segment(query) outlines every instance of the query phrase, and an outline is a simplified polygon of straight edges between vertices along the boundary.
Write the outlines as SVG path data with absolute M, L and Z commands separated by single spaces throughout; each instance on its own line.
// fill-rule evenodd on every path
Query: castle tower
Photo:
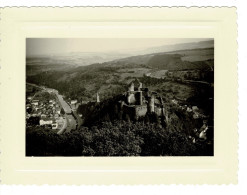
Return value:
M 160 96 L 159 95 L 160 102 L 163 107 L 164 101 L 163 103 L 163 98 Z
M 161 116 L 165 116 L 165 109 L 163 103 L 161 106 Z
M 142 105 L 143 103 L 143 95 L 142 91 L 136 91 L 135 93 L 136 105 Z
M 130 104 L 130 92 L 128 90 L 127 95 L 127 103 Z
M 168 112 L 167 108 L 163 108 L 163 112 L 165 117 L 165 122 L 168 124 L 169 123 L 169 119 Z
M 128 92 L 129 91 L 134 91 L 134 83 L 132 81 L 129 86 Z
M 139 91 L 139 103 L 141 106 L 143 102 L 142 99 L 143 99 L 142 96 L 142 91 Z
M 160 97 L 161 110 L 161 116 L 165 116 L 165 111 L 163 99 L 160 95 L 159 99 Z
M 99 95 L 97 91 L 96 98 L 96 102 L 99 103 L 100 101 Z
M 145 88 L 144 91 L 144 96 L 145 96 L 149 97 L 150 95 L 149 89 L 147 88 Z
M 140 82 L 139 81 L 138 91 L 141 91 L 142 87 L 142 83 Z
M 154 95 L 151 95 L 151 96 L 148 101 L 148 108 L 149 112 L 152 112 L 150 113 L 154 112 L 154 97 L 155 99 Z

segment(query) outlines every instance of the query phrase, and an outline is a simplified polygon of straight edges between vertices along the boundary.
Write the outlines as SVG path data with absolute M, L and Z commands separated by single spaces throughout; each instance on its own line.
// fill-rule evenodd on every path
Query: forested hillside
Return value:
M 114 95 L 120 94 L 126 90 L 126 87 L 133 78 L 143 78 L 146 74 L 156 75 L 160 75 L 156 78 L 163 78 L 168 76 L 166 71 L 162 73 L 162 70 L 169 71 L 174 71 L 173 75 L 180 75 L 176 73 L 176 71 L 197 71 L 198 76 L 197 80 L 203 80 L 207 82 L 212 82 L 212 79 L 207 79 L 208 75 L 212 73 L 214 61 L 212 56 L 213 48 L 208 49 L 204 49 L 181 51 L 166 54 L 151 54 L 140 56 L 135 56 L 114 61 L 102 63 L 103 64 L 93 64 L 89 66 L 58 68 L 55 66 L 41 68 L 42 66 L 37 67 L 35 66 L 27 66 L 27 82 L 43 85 L 59 90 L 65 96 L 72 99 L 82 99 L 86 101 L 93 101 L 95 97 L 95 93 L 98 91 L 102 99 L 106 99 Z M 193 61 L 199 59 L 201 54 L 203 61 Z M 187 76 L 183 74 L 183 78 L 189 78 L 189 73 Z M 145 85 L 149 87 L 153 85 Z M 176 77 L 180 79 L 180 76 Z M 199 75 L 204 75 L 203 77 Z
M 92 128 L 84 127 L 58 136 L 55 132 L 41 128 L 33 129 L 27 129 L 26 140 L 27 140 L 26 151 L 26 156 L 195 156 L 213 155 L 213 146 L 202 142 L 198 142 L 194 145 L 191 140 L 182 129 L 175 131 L 168 128 L 162 128 L 153 123 L 146 124 L 139 122 L 133 123 L 122 121 L 116 121 L 114 122 L 105 122 L 100 125 L 91 127 Z
M 151 68 L 156 68 L 166 70 L 175 70 L 173 71 L 182 70 L 187 70 L 191 69 L 206 70 L 210 69 L 210 67 L 213 67 L 214 63 L 213 58 L 214 60 L 214 49 L 212 48 L 204 48 L 204 49 L 182 50 L 170 52 L 163 53 L 145 54 L 147 55 L 134 56 L 117 60 L 115 60 L 115 62 L 140 64 L 149 66 Z

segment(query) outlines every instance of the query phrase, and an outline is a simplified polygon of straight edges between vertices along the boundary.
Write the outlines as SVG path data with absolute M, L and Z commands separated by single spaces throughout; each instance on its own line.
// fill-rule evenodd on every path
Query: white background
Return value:
M 0 186 L 0 195 L 5 195 L 22 194 L 29 195 L 57 194 L 61 195 L 68 194 L 74 195 L 81 194 L 101 194 L 105 195 L 116 194 L 136 194 L 149 195 L 164 194 L 183 195 L 192 194 L 190 195 L 198 194 L 202 195 L 207 194 L 207 195 L 211 194 L 238 195 L 247 194 L 247 168 L 246 170 L 247 162 L 247 121 L 247 74 L 247 37 L 247 4 L 245 0 L 168 0 L 164 1 L 160 0 L 117 0 L 86 0 L 82 1 L 70 0 L 14 0 L 0 0 L 0 6 L 61 6 L 59 7 L 66 6 L 184 6 L 188 7 L 193 6 L 233 6 L 237 7 L 238 19 L 238 55 L 239 93 L 239 171 L 238 175 L 239 181 L 239 185 L 200 185 L 171 185 L 141 186 L 92 186 L 50 186 L 46 185 L 40 186 L 8 186 L 4 185 Z

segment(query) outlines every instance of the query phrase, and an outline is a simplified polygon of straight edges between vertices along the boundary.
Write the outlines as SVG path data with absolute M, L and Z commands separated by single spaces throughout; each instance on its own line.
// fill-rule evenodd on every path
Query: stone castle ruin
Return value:
M 161 96 L 160 96 L 155 92 L 151 91 L 150 92 L 148 88 L 143 88 L 142 83 L 137 79 L 136 79 L 130 83 L 128 89 L 128 90 L 124 95 L 124 99 L 119 101 L 121 109 L 124 114 L 128 114 L 132 119 L 137 119 L 141 117 L 145 117 L 147 113 L 154 113 L 158 116 L 165 116 L 165 111 L 163 101 Z

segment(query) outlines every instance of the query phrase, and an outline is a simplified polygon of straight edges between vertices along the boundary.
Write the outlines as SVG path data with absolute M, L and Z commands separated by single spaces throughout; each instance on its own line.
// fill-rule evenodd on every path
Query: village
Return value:
M 72 130 L 77 128 L 77 122 L 73 114 L 76 110 L 77 101 L 73 100 L 69 104 L 65 101 L 61 95 L 59 95 L 57 90 L 37 86 L 33 85 L 35 87 L 41 89 L 34 94 L 27 95 L 26 106 L 26 116 L 27 126 L 39 126 L 44 127 L 47 129 L 55 130 L 58 134 L 62 134 L 63 132 Z
M 27 120 L 31 118 L 32 117 L 37 117 L 39 118 L 39 122 L 38 125 L 50 128 L 55 130 L 60 129 L 62 129 L 66 122 L 65 123 L 65 118 L 61 112 L 62 110 L 60 106 L 56 100 L 54 99 L 43 99 L 33 98 L 29 96 L 27 99 L 26 108 L 27 113 L 26 114 L 26 118 Z

